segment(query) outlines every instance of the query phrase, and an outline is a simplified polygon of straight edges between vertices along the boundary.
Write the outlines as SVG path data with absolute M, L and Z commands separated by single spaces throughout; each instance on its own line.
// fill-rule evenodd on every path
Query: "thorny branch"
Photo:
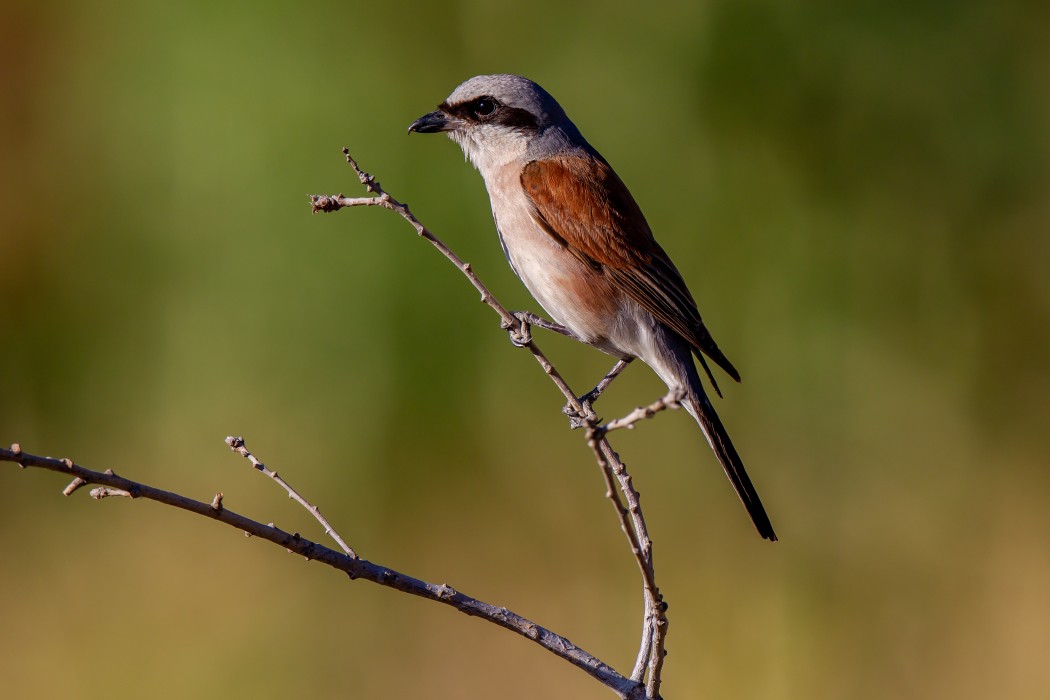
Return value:
M 566 412 L 570 414 L 574 426 L 586 427 L 588 444 L 592 448 L 606 484 L 606 494 L 614 508 L 642 575 L 644 591 L 645 611 L 640 649 L 631 679 L 641 682 L 646 675 L 647 697 L 658 698 L 667 627 L 666 604 L 655 582 L 651 542 L 636 491 L 622 461 L 604 436 L 609 430 L 630 427 L 638 421 L 667 408 L 677 407 L 679 396 L 668 396 L 648 407 L 640 408 L 623 418 L 604 426 L 599 426 L 587 396 L 581 400 L 570 388 L 532 338 L 528 323 L 529 315 L 511 313 L 493 295 L 477 276 L 469 263 L 464 262 L 414 216 L 407 205 L 397 200 L 384 190 L 374 177 L 360 168 L 345 147 L 344 156 L 372 197 L 350 198 L 341 195 L 310 195 L 313 212 L 333 212 L 345 207 L 364 206 L 379 206 L 397 213 L 416 229 L 418 234 L 432 244 L 464 274 L 481 295 L 481 300 L 500 316 L 501 326 L 509 331 L 514 344 L 528 349 L 567 400 Z M 627 364 L 621 361 L 594 391 L 599 393 Z M 615 479 L 626 501 L 626 507 L 613 484 Z

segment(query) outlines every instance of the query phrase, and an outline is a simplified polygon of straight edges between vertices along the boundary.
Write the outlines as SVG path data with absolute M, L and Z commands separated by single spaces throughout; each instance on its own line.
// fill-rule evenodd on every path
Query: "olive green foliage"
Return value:
M 717 403 L 783 539 L 773 546 L 758 539 L 693 423 L 677 411 L 614 438 L 642 491 L 671 622 L 664 690 L 666 698 L 1033 698 L 1050 696 L 1048 428 L 1050 424 L 1050 15 L 1047 3 L 718 0 L 696 3 L 248 3 L 16 3 L 0 10 L 0 439 L 206 499 L 223 490 L 228 508 L 321 539 L 311 518 L 222 445 L 226 434 L 242 434 L 253 451 L 314 499 L 363 556 L 516 609 L 625 670 L 633 660 L 641 618 L 640 582 L 581 434 L 568 432 L 559 396 L 525 352 L 514 349 L 463 278 L 391 213 L 373 209 L 309 216 L 307 192 L 360 192 L 338 149 L 343 146 L 476 269 L 509 307 L 538 310 L 502 260 L 481 180 L 446 138 L 405 135 L 407 125 L 475 73 L 516 71 L 545 85 L 624 178 L 692 288 L 712 333 L 745 377 Z M 518 638 L 447 609 L 343 578 L 212 523 L 149 503 L 62 498 L 56 476 L 0 464 L 5 563 L 0 569 L 0 693 L 9 698 L 356 697 L 611 697 L 589 678 Z M 581 393 L 613 363 L 601 353 L 541 332 L 538 340 Z M 598 405 L 607 418 L 657 398 L 663 387 L 640 365 L 631 367 Z

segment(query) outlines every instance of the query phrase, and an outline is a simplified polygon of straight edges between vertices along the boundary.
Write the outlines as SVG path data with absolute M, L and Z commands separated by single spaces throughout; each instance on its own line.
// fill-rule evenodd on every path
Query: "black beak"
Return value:
M 440 110 L 436 110 L 417 119 L 408 128 L 409 133 L 415 132 L 420 133 L 434 133 L 450 131 L 457 127 L 457 122 L 449 118 L 447 114 Z

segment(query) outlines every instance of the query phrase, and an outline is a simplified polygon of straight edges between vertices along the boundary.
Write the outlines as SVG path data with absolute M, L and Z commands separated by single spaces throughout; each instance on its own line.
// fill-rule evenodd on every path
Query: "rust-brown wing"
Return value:
M 563 156 L 529 162 L 522 171 L 521 182 L 535 209 L 535 218 L 549 234 L 583 260 L 604 273 L 629 296 L 690 343 L 718 392 L 717 386 L 701 354 L 705 354 L 736 380 L 740 380 L 739 373 L 719 349 L 704 325 L 696 304 L 677 269 L 656 241 L 640 209 L 624 184 L 608 164 L 597 158 Z

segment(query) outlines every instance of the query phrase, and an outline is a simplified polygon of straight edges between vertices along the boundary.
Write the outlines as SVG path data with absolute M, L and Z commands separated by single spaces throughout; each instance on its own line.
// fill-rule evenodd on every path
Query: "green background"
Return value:
M 638 576 L 581 435 L 567 430 L 559 396 L 526 352 L 513 349 L 468 284 L 400 219 L 376 208 L 310 216 L 307 192 L 360 192 L 338 149 L 344 146 L 475 268 L 508 307 L 537 309 L 501 258 L 481 180 L 447 139 L 405 135 L 406 127 L 472 74 L 520 72 L 544 84 L 626 181 L 691 286 L 714 336 L 745 377 L 717 404 L 753 475 L 783 541 L 760 542 L 689 416 L 676 411 L 614 438 L 642 491 L 671 622 L 664 691 L 666 698 L 1050 698 L 1050 439 L 1050 41 L 1050 6 L 1042 2 L 874 2 L 506 3 L 449 0 L 441 3 L 5 3 L 0 12 L 0 439 L 208 500 L 223 490 L 228 508 L 321 539 L 309 516 L 222 444 L 233 433 L 316 502 L 364 557 L 517 610 L 624 670 L 633 662 L 642 611 Z M 63 478 L 0 464 L 4 553 L 0 574 L 0 691 L 6 698 L 258 697 L 607 698 L 608 690 L 524 640 L 445 608 L 344 577 L 198 517 L 144 502 L 62 499 Z M 541 333 L 539 340 L 578 392 L 588 388 L 611 364 L 596 351 Z M 598 406 L 610 418 L 659 396 L 663 387 L 640 365 L 631 368 Z

